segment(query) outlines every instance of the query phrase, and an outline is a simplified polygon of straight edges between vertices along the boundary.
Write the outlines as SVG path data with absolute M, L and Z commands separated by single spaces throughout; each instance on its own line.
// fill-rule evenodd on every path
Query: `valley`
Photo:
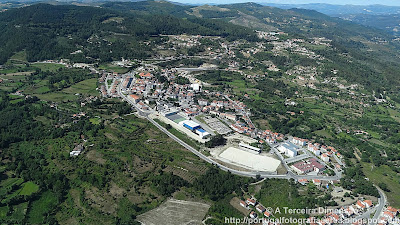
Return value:
M 392 224 L 400 206 L 399 131 L 400 112 L 398 46 L 394 36 L 312 11 L 296 9 L 284 10 L 251 3 L 216 6 L 183 6 L 161 1 L 109 2 L 99 7 L 38 4 L 0 12 L 0 28 L 5 31 L 0 36 L 0 109 L 1 113 L 0 134 L 0 221 L 6 223 L 43 224 L 158 224 L 162 217 L 175 218 L 181 223 L 228 224 L 226 218 L 275 219 L 283 217 L 318 220 L 335 225 L 344 220 L 376 218 L 374 224 L 383 223 Z M 315 209 L 320 207 L 338 211 L 331 213 L 300 213 L 292 215 L 272 209 L 287 207 Z M 179 214 L 171 209 L 182 207 Z M 195 207 L 202 208 L 193 215 Z

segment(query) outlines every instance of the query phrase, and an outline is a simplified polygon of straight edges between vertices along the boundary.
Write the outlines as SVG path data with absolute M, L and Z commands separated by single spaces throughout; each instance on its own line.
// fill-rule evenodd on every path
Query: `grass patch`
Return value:
M 130 69 L 128 68 L 121 67 L 113 65 L 114 64 L 103 64 L 99 65 L 98 69 L 103 70 L 105 70 L 109 72 L 116 72 L 122 74 L 129 72 Z
M 16 103 L 21 102 L 25 99 L 21 98 L 19 99 L 15 99 L 10 101 L 11 104 L 18 104 Z
M 43 71 L 55 72 L 56 71 L 61 68 L 64 68 L 65 66 L 61 64 L 47 63 L 35 63 L 30 66 L 41 69 Z
M 385 165 L 378 167 L 371 165 L 373 164 L 367 163 L 362 163 L 363 169 L 364 174 L 375 184 L 377 185 L 382 182 L 386 184 L 390 192 L 386 192 L 387 197 L 389 202 L 391 206 L 398 208 L 400 207 L 400 176 L 386 165 Z
M 400 112 L 389 108 L 387 109 L 391 117 L 395 120 L 400 123 Z
M 387 143 L 385 143 L 380 140 L 373 138 L 369 140 L 370 142 L 376 144 L 386 147 L 390 147 L 391 146 Z
M 40 94 L 35 94 L 38 98 L 47 101 L 58 102 L 69 101 L 73 101 L 77 99 L 77 97 L 73 95 L 60 92 L 50 92 L 52 93 Z
M 45 93 L 50 92 L 50 88 L 46 86 L 42 86 L 44 87 L 41 87 L 35 90 L 35 93 L 40 94 L 41 94 Z
M 26 53 L 25 51 L 21 51 L 16 53 L 12 56 L 11 55 L 9 62 L 11 63 L 12 61 L 23 62 L 27 62 Z
M 89 119 L 91 123 L 95 125 L 99 125 L 101 121 L 101 119 L 99 118 L 91 118 Z
M 313 132 L 317 135 L 322 136 L 328 138 L 332 138 L 332 135 L 330 134 L 325 130 L 320 130 Z
M 46 125 L 50 125 L 51 124 L 53 120 L 47 117 L 43 116 L 38 116 L 34 118 L 36 119 L 34 120 L 39 121 Z
M 71 94 L 77 94 L 75 93 L 84 94 L 97 95 L 100 93 L 96 90 L 97 86 L 97 78 L 93 78 L 91 79 L 85 80 L 75 84 L 68 88 L 62 90 L 61 92 Z
M 32 182 L 28 182 L 24 183 L 23 187 L 19 194 L 20 195 L 30 195 L 38 191 L 39 190 L 39 186 Z
M 261 203 L 266 207 L 272 207 L 274 210 L 277 206 L 281 209 L 289 206 L 293 208 L 308 208 L 307 203 L 305 203 L 305 199 L 303 195 L 298 195 L 298 188 L 299 187 L 287 180 L 273 179 L 267 179 L 263 184 L 261 189 L 255 196 L 259 201 Z M 306 215 L 300 214 L 285 214 L 284 210 L 280 211 L 282 212 L 278 212 L 273 216 L 279 217 L 283 216 L 288 217 L 303 217 Z

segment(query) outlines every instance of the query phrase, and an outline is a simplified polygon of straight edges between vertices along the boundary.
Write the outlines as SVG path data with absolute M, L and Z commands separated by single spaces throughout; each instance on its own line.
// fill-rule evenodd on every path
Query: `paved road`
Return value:
M 260 172 L 250 172 L 235 170 L 227 167 L 217 162 L 203 154 L 175 136 L 162 126 L 156 122 L 148 116 L 153 112 L 148 111 L 144 111 L 138 108 L 135 103 L 123 94 L 121 90 L 122 88 L 122 84 L 120 84 L 117 90 L 119 95 L 120 96 L 133 106 L 135 107 L 139 114 L 144 117 L 148 120 L 159 129 L 171 138 L 193 153 L 199 157 L 203 160 L 207 162 L 217 166 L 224 171 L 228 171 L 236 175 L 248 177 L 255 177 L 258 175 L 262 178 L 267 178 L 290 179 L 308 179 L 333 180 L 337 180 L 341 178 L 341 174 L 335 176 L 325 177 L 327 176 L 322 176 L 314 175 L 316 176 L 308 175 L 297 175 L 291 172 L 286 173 L 288 174 L 281 175 L 273 174 L 266 172 L 258 171 Z M 283 164 L 287 167 L 285 163 Z
M 215 70 L 217 68 L 211 67 L 200 67 L 196 68 L 174 68 L 178 71 L 186 71 L 190 72 L 203 71 L 211 70 Z
M 383 210 L 383 209 L 387 203 L 386 197 L 384 193 L 379 187 L 375 186 L 377 189 L 380 195 L 379 200 L 378 198 L 378 203 L 375 207 L 371 208 L 361 215 L 358 216 L 353 218 L 355 220 L 361 220 L 361 219 L 365 220 L 369 220 L 370 223 L 367 224 L 372 225 L 376 225 L 381 214 Z M 370 220 L 371 218 L 371 214 L 372 214 L 375 209 L 374 217 L 373 215 L 372 220 Z M 351 225 L 347 223 L 346 223 L 345 225 Z
M 309 158 L 309 155 L 305 154 L 301 154 L 303 155 L 299 155 L 294 157 L 288 158 L 284 160 L 286 164 L 287 163 L 288 164 L 303 160 Z
M 383 210 L 383 209 L 387 203 L 387 199 L 384 192 L 379 188 L 380 187 L 375 186 L 377 189 L 380 195 L 380 198 L 378 200 L 378 208 L 377 206 L 376 211 L 373 218 L 373 221 L 377 221 Z M 373 225 L 374 225 L 377 223 L 373 223 Z

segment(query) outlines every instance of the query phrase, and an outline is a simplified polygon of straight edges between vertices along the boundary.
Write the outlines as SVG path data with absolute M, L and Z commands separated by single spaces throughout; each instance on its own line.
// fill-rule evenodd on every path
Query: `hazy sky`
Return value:
M 400 6 L 400 0 L 175 0 L 173 1 L 182 3 L 191 4 L 197 4 L 201 3 L 202 4 L 206 3 L 221 4 L 237 3 L 244 2 L 260 2 L 267 3 L 288 4 L 296 4 L 319 3 L 338 4 L 343 5 L 347 4 L 360 5 L 368 5 L 377 4 L 395 6 Z

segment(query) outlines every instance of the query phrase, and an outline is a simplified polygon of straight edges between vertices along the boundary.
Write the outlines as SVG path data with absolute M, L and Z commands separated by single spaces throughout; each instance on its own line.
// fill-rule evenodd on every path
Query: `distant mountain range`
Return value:
M 343 5 L 323 4 L 319 3 L 313 4 L 282 4 L 260 3 L 263 5 L 275 7 L 285 9 L 297 8 L 313 10 L 332 16 L 337 16 L 353 14 L 365 14 L 374 15 L 395 14 L 400 13 L 400 7 L 396 6 L 376 5 Z

